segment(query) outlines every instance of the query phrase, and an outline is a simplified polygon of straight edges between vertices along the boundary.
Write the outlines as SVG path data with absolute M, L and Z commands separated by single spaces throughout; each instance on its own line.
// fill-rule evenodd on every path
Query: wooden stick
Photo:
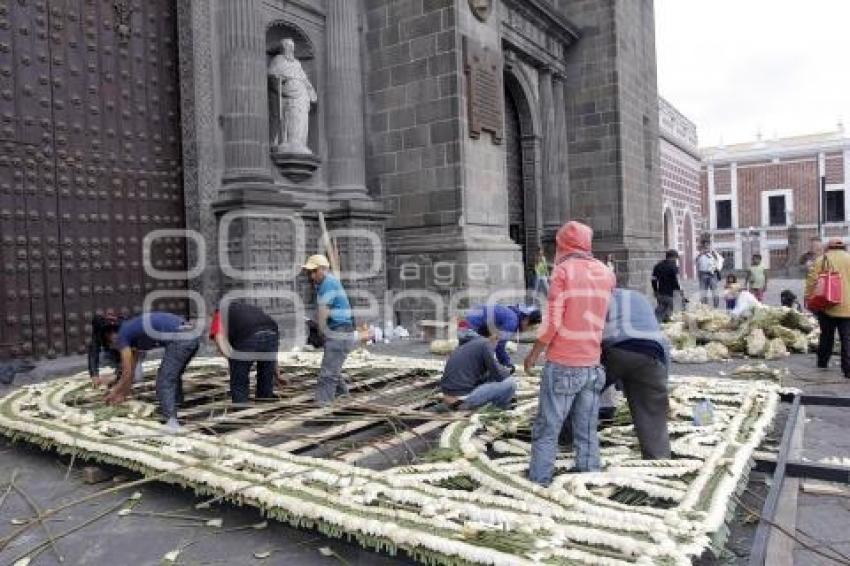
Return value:
M 56 540 L 50 530 L 47 522 L 43 520 L 43 514 L 37 503 L 20 487 L 13 484 L 13 489 L 23 498 L 36 514 L 36 519 L 44 530 L 47 537 L 47 543 L 52 549 L 60 563 L 64 562 L 64 558 L 56 545 Z
M 318 212 L 319 220 L 322 233 L 322 238 L 331 268 L 332 272 L 338 275 L 340 274 L 339 259 L 337 252 L 329 235 L 326 224 L 325 218 L 323 212 Z

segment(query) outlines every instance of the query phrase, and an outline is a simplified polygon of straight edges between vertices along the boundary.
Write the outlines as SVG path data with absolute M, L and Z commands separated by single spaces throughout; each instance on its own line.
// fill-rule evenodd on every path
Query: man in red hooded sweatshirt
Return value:
M 580 222 L 570 221 L 560 228 L 556 236 L 557 251 L 556 264 L 551 276 L 547 313 L 535 344 L 523 363 L 527 372 L 534 366 L 540 354 L 546 350 L 546 361 L 540 386 L 538 411 L 532 430 L 532 446 L 529 479 L 544 486 L 551 484 L 557 449 L 557 439 L 565 418 L 569 415 L 572 424 L 576 472 L 594 471 L 600 468 L 599 445 L 597 433 L 599 394 L 605 383 L 605 372 L 600 363 L 602 335 L 612 290 L 615 286 L 615 276 L 606 266 L 591 256 L 592 229 Z

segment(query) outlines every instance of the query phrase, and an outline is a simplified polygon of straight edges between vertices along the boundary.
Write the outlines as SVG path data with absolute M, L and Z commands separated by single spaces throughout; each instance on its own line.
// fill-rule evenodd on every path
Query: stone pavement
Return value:
M 409 560 L 374 553 L 351 543 L 326 537 L 307 529 L 295 529 L 273 521 L 264 529 L 228 530 L 263 520 L 256 510 L 225 504 L 198 511 L 193 506 L 202 500 L 184 489 L 162 484 L 149 484 L 139 489 L 143 496 L 137 510 L 197 515 L 225 520 L 220 530 L 187 521 L 160 517 L 119 517 L 115 512 L 57 543 L 68 564 L 159 564 L 165 553 L 192 542 L 181 555 L 181 563 L 210 564 L 284 564 L 313 565 L 345 563 L 355 565 L 407 564 Z M 3 440 L 0 444 L 0 488 L 17 469 L 19 485 L 45 509 L 103 489 L 104 485 L 90 486 L 83 483 L 78 461 L 68 474 L 69 458 Z M 818 544 L 829 544 L 850 555 L 850 498 L 799 493 L 798 527 L 818 538 Z M 807 409 L 803 456 L 813 461 L 826 457 L 850 457 L 850 412 L 826 408 Z M 791 376 L 786 385 L 799 387 L 810 393 L 850 396 L 850 380 L 844 379 L 836 366 L 825 372 L 815 370 L 813 355 L 797 355 L 785 360 L 768 362 L 769 366 L 790 368 Z M 754 529 L 751 518 L 739 511 L 736 516 L 725 554 L 717 560 L 700 561 L 700 564 L 745 564 Z M 105 496 L 88 504 L 68 509 L 49 524 L 56 535 L 121 502 L 127 494 Z M 0 511 L 0 538 L 15 529 L 10 520 L 32 516 L 24 501 L 11 493 Z M 699 365 L 673 365 L 672 374 L 717 376 L 731 371 L 747 359 Z M 46 539 L 42 530 L 34 529 L 0 554 L 0 564 L 6 564 Z M 411 342 L 374 346 L 372 351 L 397 355 L 428 356 L 426 344 Z M 755 473 L 742 499 L 759 511 L 767 488 L 764 476 Z M 805 565 L 824 564 L 824 559 L 799 547 L 795 552 L 795 564 Z M 58 564 L 55 556 L 48 551 L 42 554 L 33 564 L 46 565 Z M 35 376 L 21 377 L 13 387 L 46 378 L 45 371 Z M 779 415 L 772 440 L 781 437 L 784 418 Z M 267 560 L 254 559 L 253 552 L 273 551 Z M 321 554 L 320 548 L 330 548 L 343 559 Z M 529 346 L 522 344 L 514 359 L 520 359 Z M 0 386 L 0 396 L 12 389 Z

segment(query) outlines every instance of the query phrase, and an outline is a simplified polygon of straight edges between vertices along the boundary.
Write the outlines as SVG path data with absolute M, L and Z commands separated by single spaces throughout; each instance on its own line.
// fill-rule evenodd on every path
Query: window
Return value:
M 826 222 L 845 222 L 845 197 L 844 190 L 828 190 L 826 193 L 826 207 L 825 218 Z
M 724 258 L 724 271 L 731 271 L 735 269 L 735 250 L 719 250 L 720 255 Z
M 715 202 L 716 210 L 716 229 L 732 229 L 732 205 L 731 200 L 719 200 Z
M 784 195 L 774 195 L 768 197 L 769 225 L 772 226 L 785 226 L 787 222 L 786 200 Z

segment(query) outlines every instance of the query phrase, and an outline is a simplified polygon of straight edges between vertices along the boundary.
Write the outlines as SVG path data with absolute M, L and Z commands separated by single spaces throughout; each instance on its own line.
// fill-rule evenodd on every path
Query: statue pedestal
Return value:
M 302 182 L 310 178 L 316 170 L 321 162 L 321 158 L 309 153 L 303 153 L 281 152 L 273 150 L 271 154 L 271 159 L 277 166 L 285 177 L 295 182 Z

